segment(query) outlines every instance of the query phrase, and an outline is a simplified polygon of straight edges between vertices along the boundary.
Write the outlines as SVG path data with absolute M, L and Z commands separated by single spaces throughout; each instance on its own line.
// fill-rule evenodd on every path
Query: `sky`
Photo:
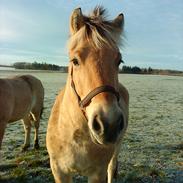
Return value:
M 109 19 L 114 19 L 118 14 L 123 13 L 125 17 L 124 38 L 124 46 L 120 48 L 126 65 L 133 66 L 158 68 L 163 69 L 168 69 L 183 70 L 183 0 L 109 0 L 40 0 L 0 0 L 0 64 L 4 64 L 8 65 L 13 63 L 22 61 L 25 62 L 45 62 L 60 65 L 68 65 L 68 57 L 67 42 L 69 35 L 69 20 L 71 12 L 76 8 L 81 7 L 84 14 L 88 13 L 97 5 L 103 5 L 108 11 Z

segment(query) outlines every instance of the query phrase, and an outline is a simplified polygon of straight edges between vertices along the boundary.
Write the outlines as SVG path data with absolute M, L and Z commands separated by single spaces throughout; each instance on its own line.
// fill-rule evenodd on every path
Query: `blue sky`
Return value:
M 68 61 L 67 46 L 67 41 L 69 34 L 69 18 L 73 9 L 80 6 L 85 14 L 94 8 L 98 3 L 108 9 L 109 17 L 111 19 L 115 18 L 119 13 L 123 12 L 125 16 L 125 40 L 124 47 L 121 49 L 126 65 L 157 68 L 183 70 L 183 0 L 137 0 L 107 0 L 103 1 L 95 0 L 0 0 L 0 64 L 11 64 L 18 61 L 22 61 L 31 62 L 35 61 L 52 63 L 60 65 L 67 65 Z

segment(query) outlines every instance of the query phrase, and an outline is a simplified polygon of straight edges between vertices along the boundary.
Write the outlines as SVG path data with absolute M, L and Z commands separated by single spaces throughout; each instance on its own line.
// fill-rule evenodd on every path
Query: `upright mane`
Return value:
M 116 47 L 120 45 L 121 43 L 121 34 L 123 30 L 124 21 L 123 20 L 123 14 L 120 14 L 116 19 L 112 20 L 107 20 L 107 11 L 102 6 L 98 6 L 94 8 L 94 9 L 88 16 L 84 15 L 82 15 L 82 24 L 81 28 L 70 37 L 69 44 L 72 48 L 72 46 L 75 42 L 83 40 L 87 40 L 90 44 L 96 48 L 101 48 L 106 45 L 112 47 Z

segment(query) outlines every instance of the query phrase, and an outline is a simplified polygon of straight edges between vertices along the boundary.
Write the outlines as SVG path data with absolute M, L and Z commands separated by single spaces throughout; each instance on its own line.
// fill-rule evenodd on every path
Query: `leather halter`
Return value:
M 82 99 L 81 98 L 78 94 L 76 90 L 75 85 L 73 79 L 73 68 L 71 68 L 71 86 L 73 90 L 75 95 L 76 95 L 78 102 L 79 107 L 83 110 L 91 101 L 93 97 L 94 98 L 97 95 L 103 92 L 108 92 L 114 94 L 116 97 L 118 102 L 119 102 L 120 96 L 119 97 L 119 92 L 116 91 L 114 87 L 107 85 L 100 86 L 96 88 L 90 92 Z

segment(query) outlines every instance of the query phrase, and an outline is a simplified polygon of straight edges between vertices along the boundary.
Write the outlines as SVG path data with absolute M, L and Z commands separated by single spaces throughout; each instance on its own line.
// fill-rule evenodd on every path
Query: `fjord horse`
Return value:
M 127 89 L 118 81 L 118 67 L 121 61 L 121 55 L 119 51 L 120 37 L 123 31 L 124 18 L 122 13 L 111 21 L 106 20 L 105 15 L 105 9 L 97 6 L 89 16 L 83 15 L 80 8 L 74 10 L 71 16 L 70 24 L 69 55 L 70 59 L 68 79 L 66 85 L 57 97 L 50 116 L 47 131 L 47 148 L 49 153 L 52 172 L 56 183 L 71 183 L 73 175 L 78 173 L 88 177 L 89 183 L 107 183 L 112 183 L 117 164 L 117 157 L 119 153 L 122 139 L 127 128 L 128 118 L 128 113 L 129 97 Z
M 35 150 L 39 148 L 38 136 L 38 132 L 41 114 L 43 109 L 44 91 L 41 81 L 34 77 L 30 75 L 23 75 L 19 76 L 16 76 L 12 78 L 4 78 L 0 79 L 0 149 L 2 143 L 3 137 L 7 123 L 10 123 L 18 120 L 23 119 L 24 128 L 25 132 L 25 139 L 23 147 L 23 150 L 26 150 L 30 145 L 30 140 L 31 124 L 33 124 L 35 128 L 34 146 Z

